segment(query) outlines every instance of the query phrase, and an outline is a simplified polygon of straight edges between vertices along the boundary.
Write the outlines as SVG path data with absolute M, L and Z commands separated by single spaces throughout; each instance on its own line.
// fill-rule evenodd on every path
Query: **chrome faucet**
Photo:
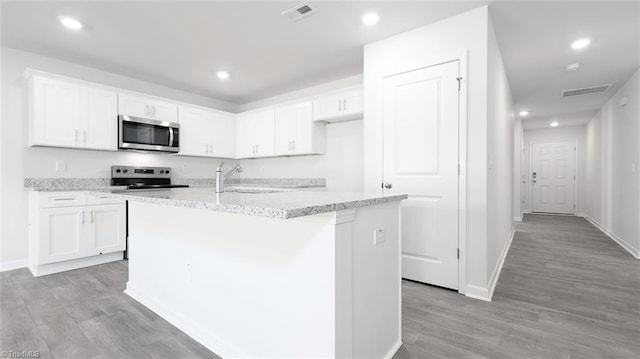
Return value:
M 225 162 L 221 162 L 219 166 L 217 167 L 216 172 L 216 193 L 224 193 L 224 182 L 236 172 L 240 173 L 243 172 L 243 169 L 239 163 L 235 166 L 225 174 L 222 169 Z

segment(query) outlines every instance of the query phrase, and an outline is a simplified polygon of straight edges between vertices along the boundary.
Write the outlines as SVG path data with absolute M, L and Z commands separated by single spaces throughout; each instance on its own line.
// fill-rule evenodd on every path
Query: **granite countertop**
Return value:
M 36 191 L 75 191 L 98 190 L 125 190 L 126 186 L 111 186 L 111 178 L 24 178 L 24 187 Z M 262 188 L 278 188 L 305 189 L 309 190 L 325 188 L 325 178 L 231 178 L 225 182 L 225 186 L 259 187 Z M 171 180 L 173 184 L 184 184 L 193 187 L 215 187 L 215 179 L 207 178 L 175 178 Z
M 133 201 L 232 213 L 286 219 L 337 211 L 402 200 L 407 198 L 407 194 L 388 194 L 381 192 L 364 193 L 360 192 L 293 191 L 270 191 L 256 190 L 260 193 L 247 193 L 241 188 L 218 194 L 211 188 L 199 188 L 177 188 L 166 190 L 138 191 L 117 191 L 113 192 L 99 191 L 103 196 L 105 192 L 113 197 Z

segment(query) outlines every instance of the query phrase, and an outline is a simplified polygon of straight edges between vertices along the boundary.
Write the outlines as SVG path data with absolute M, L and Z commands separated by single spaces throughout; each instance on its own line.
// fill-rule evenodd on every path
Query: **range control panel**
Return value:
M 167 167 L 146 167 L 124 166 L 111 166 L 111 177 L 114 178 L 171 178 L 171 168 Z

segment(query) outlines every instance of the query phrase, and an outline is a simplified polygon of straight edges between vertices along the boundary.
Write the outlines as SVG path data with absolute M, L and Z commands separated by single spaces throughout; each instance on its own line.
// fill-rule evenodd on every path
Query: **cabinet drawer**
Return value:
M 86 204 L 89 205 L 113 204 L 124 204 L 125 200 L 120 199 L 111 197 L 107 195 L 101 195 L 87 194 L 87 199 Z
M 83 192 L 44 192 L 40 194 L 39 203 L 40 208 L 66 207 L 75 206 L 82 206 L 86 204 L 86 194 Z

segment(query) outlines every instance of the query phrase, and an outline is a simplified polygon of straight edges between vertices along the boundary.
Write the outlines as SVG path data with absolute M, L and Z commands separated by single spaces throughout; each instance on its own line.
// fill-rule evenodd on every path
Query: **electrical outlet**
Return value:
M 55 168 L 56 172 L 66 172 L 66 161 L 64 160 L 56 160 L 55 163 Z
M 382 229 L 378 229 L 374 230 L 374 245 L 380 244 L 381 243 L 385 241 L 384 230 Z

